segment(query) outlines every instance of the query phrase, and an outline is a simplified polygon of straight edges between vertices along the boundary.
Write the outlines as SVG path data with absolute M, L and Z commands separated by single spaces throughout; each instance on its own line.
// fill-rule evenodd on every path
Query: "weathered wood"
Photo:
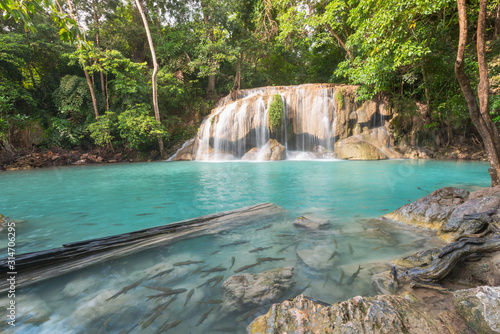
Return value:
M 22 287 L 37 282 L 71 272 L 104 261 L 132 254 L 141 251 L 183 239 L 194 237 L 203 234 L 216 234 L 223 230 L 241 225 L 252 223 L 283 215 L 286 210 L 271 203 L 263 203 L 256 205 L 195 218 L 179 222 L 117 235 L 66 244 L 59 248 L 24 254 L 16 256 L 16 287 Z M 8 284 L 5 278 L 9 272 L 8 258 L 0 259 L 0 292 L 8 291 Z
M 407 278 L 411 280 L 415 280 L 425 282 L 437 282 L 446 277 L 460 260 L 461 260 L 472 254 L 488 253 L 500 251 L 500 235 L 496 234 L 488 238 L 475 238 L 463 239 L 452 243 L 443 248 L 439 255 L 434 258 L 429 265 L 419 266 L 401 271 L 398 276 L 400 278 Z

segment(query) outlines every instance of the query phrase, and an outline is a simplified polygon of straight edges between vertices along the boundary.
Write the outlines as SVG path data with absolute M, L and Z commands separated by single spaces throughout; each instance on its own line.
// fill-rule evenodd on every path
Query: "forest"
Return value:
M 406 140 L 415 145 L 452 145 L 455 140 L 480 142 L 481 138 L 472 124 L 467 104 L 455 73 L 459 35 L 459 14 L 456 1 L 445 0 L 377 1 L 363 0 L 188 0 L 184 1 L 114 0 L 21 1 L 1 0 L 2 11 L 0 43 L 0 155 L 4 161 L 29 152 L 56 149 L 74 149 L 119 152 L 127 150 L 141 153 L 143 159 L 157 159 L 196 134 L 203 119 L 222 97 L 240 89 L 269 86 L 327 83 L 359 85 L 355 95 L 356 102 L 384 95 L 399 115 L 391 122 L 397 140 Z M 485 22 L 486 57 L 489 73 L 488 111 L 496 125 L 500 120 L 500 1 L 487 3 Z M 466 1 L 467 26 L 464 67 L 472 89 L 476 91 L 480 81 L 476 31 L 480 12 L 480 1 Z M 422 120 L 416 132 L 412 122 L 417 114 Z

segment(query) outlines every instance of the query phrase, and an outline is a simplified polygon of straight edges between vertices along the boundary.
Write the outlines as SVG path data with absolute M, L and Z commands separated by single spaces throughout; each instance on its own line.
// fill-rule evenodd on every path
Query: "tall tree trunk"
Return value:
M 203 15 L 204 23 L 207 29 L 207 35 L 212 44 L 213 44 L 215 39 L 214 35 L 213 28 L 209 26 L 210 20 L 210 19 L 206 5 L 205 1 L 202 0 L 201 3 Z M 208 77 L 207 96 L 211 96 L 215 95 L 215 89 L 216 77 L 214 74 L 210 74 Z M 214 60 L 210 60 L 212 61 L 212 65 L 216 65 Z
M 97 102 L 93 84 L 92 85 L 92 80 L 88 72 L 85 68 L 85 65 L 83 61 L 81 64 L 82 65 L 86 80 L 88 86 L 91 94 L 91 96 L 93 107 L 95 113 L 95 117 L 98 118 L 99 114 Z M 71 0 L 67 0 L 68 5 L 70 12 L 71 17 L 76 21 L 79 23 L 75 15 L 74 14 L 72 5 Z M 81 45 L 79 44 L 78 48 L 80 49 Z M 79 39 L 82 36 L 78 36 Z
M 494 34 L 494 38 L 498 37 L 500 33 L 500 4 L 498 4 L 496 9 L 495 26 Z
M 242 55 L 240 52 L 237 65 L 236 70 L 233 87 L 232 86 L 231 92 L 233 92 L 239 90 L 241 85 L 241 63 L 243 59 Z
M 457 0 L 457 4 L 459 15 L 459 40 L 457 56 L 455 67 L 455 72 L 467 103 L 471 119 L 476 127 L 481 136 L 488 155 L 491 168 L 489 170 L 490 175 L 492 182 L 492 186 L 500 185 L 500 147 L 497 130 L 490 117 L 488 111 L 488 101 L 489 91 L 488 70 L 485 55 L 485 29 L 487 5 L 487 0 L 481 0 L 478 20 L 477 37 L 477 48 L 480 79 L 478 90 L 479 102 L 479 107 L 475 96 L 465 72 L 465 51 L 467 39 L 467 25 L 466 0 Z
M 97 16 L 96 5 L 96 0 L 92 0 L 93 13 L 95 25 L 96 43 L 97 48 L 100 49 L 100 44 L 99 25 L 99 21 Z M 98 72 L 100 73 L 101 89 L 103 96 L 107 98 L 106 86 L 105 84 L 103 71 Z M 106 110 L 109 111 L 108 107 Z
M 338 42 L 341 46 L 346 52 L 349 58 L 349 59 L 353 59 L 353 56 L 350 50 L 348 49 L 343 41 L 337 33 L 333 30 L 329 24 L 326 24 L 326 27 L 332 35 L 336 38 Z
M 152 38 L 147 20 L 141 4 L 139 0 L 135 0 L 136 4 L 141 15 L 147 36 L 148 41 L 152 57 L 153 65 L 152 83 L 153 99 L 153 104 L 156 121 L 161 124 L 160 116 L 159 111 L 158 105 L 157 90 L 157 74 L 159 70 Z M 158 141 L 160 152 L 160 154 L 163 158 L 163 151 L 164 147 L 161 135 L 158 135 Z

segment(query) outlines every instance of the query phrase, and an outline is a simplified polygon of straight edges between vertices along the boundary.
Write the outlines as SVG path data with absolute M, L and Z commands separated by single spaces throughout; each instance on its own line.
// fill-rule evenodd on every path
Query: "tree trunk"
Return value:
M 499 36 L 500 32 L 500 3 L 498 6 L 497 4 L 496 14 L 495 23 L 494 38 L 497 38 Z
M 139 0 L 135 0 L 136 4 L 141 15 L 147 36 L 148 41 L 151 53 L 153 64 L 152 84 L 153 96 L 153 104 L 156 121 L 161 124 L 160 116 L 159 111 L 158 105 L 157 90 L 157 74 L 159 70 L 152 38 L 147 20 L 141 4 Z M 160 152 L 160 154 L 163 158 L 163 143 L 161 135 L 158 135 L 158 141 Z
M 336 38 L 338 42 L 341 46 L 346 52 L 349 58 L 349 59 L 353 59 L 353 56 L 349 49 L 348 48 L 347 49 L 345 44 L 337 33 L 333 30 L 329 24 L 326 24 L 326 27 L 332 35 Z
M 92 0 L 93 14 L 95 23 L 96 45 L 99 50 L 100 48 L 100 44 L 99 27 L 99 23 L 97 15 L 96 6 L 95 1 L 96 3 L 96 0 Z M 106 91 L 106 86 L 105 84 L 103 71 L 100 71 L 101 90 L 104 97 L 106 97 L 107 92 Z M 107 110 L 108 112 L 108 107 Z
M 236 73 L 235 75 L 233 87 L 232 86 L 231 93 L 240 89 L 241 81 L 241 67 L 242 57 L 241 53 L 240 53 L 236 69 Z
M 88 72 L 85 68 L 85 65 L 82 61 L 81 65 L 82 65 L 86 80 L 88 86 L 91 94 L 91 96 L 93 107 L 95 113 L 95 117 L 98 118 L 99 114 L 97 102 L 93 84 L 92 85 L 92 81 Z M 77 18 L 74 14 L 72 5 L 71 0 L 67 0 L 68 5 L 70 12 L 70 14 L 73 19 L 74 20 L 78 22 Z M 81 45 L 79 44 L 78 48 L 80 49 Z M 82 36 L 78 36 L 79 39 Z
M 213 30 L 209 25 L 210 19 L 209 15 L 207 11 L 206 4 L 204 1 L 201 1 L 204 23 L 207 29 L 207 35 L 212 44 L 213 44 L 215 39 Z M 215 89 L 216 77 L 214 74 L 210 74 L 208 77 L 207 96 L 211 96 L 215 95 Z M 215 60 L 210 60 L 212 61 L 212 65 L 216 65 Z
M 488 70 L 485 55 L 485 28 L 487 4 L 487 0 L 481 0 L 478 20 L 477 41 L 478 58 L 480 79 L 480 83 L 478 89 L 479 107 L 475 96 L 465 72 L 465 64 L 464 60 L 467 37 L 467 25 L 466 0 L 457 0 L 457 4 L 459 15 L 459 42 L 455 70 L 456 75 L 467 103 L 471 119 L 476 127 L 481 136 L 488 155 L 491 168 L 489 170 L 493 186 L 500 185 L 500 147 L 498 139 L 498 133 L 488 113 L 488 99 L 489 93 Z

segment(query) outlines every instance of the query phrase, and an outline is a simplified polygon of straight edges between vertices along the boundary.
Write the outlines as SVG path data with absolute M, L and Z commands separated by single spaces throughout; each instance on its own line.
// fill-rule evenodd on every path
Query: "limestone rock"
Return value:
M 223 309 L 228 312 L 246 310 L 279 301 L 285 291 L 292 287 L 295 283 L 293 276 L 293 267 L 290 266 L 271 270 L 257 274 L 242 274 L 232 276 L 225 280 L 222 286 L 223 296 Z
M 390 213 L 383 216 L 383 218 L 392 220 L 409 225 L 422 227 L 434 230 L 439 230 L 443 224 L 447 222 L 453 211 L 461 205 L 468 199 L 469 191 L 451 187 L 446 187 L 437 190 L 428 195 L 413 202 L 405 205 Z
M 481 286 L 473 289 L 468 289 L 456 291 L 454 294 L 454 305 L 458 313 L 464 318 L 470 327 L 479 333 L 500 333 L 500 287 Z
M 366 141 L 353 137 L 340 141 L 336 146 L 337 156 L 339 159 L 352 160 L 381 160 L 389 158 L 376 147 L 370 143 Z
M 321 304 L 301 295 L 290 301 L 286 301 L 280 304 L 274 304 L 268 313 L 254 320 L 247 328 L 247 332 L 252 334 L 263 333 L 400 333 L 426 333 L 441 333 L 441 327 L 421 310 L 421 306 L 411 298 L 407 298 L 399 296 L 389 296 L 385 295 L 366 298 L 360 296 L 328 306 Z
M 185 142 L 181 148 L 170 158 L 167 160 L 172 161 L 188 161 L 193 160 L 193 155 L 192 155 L 194 143 L 195 143 L 195 140 L 190 140 L 186 142 Z
M 269 161 L 284 160 L 286 157 L 286 148 L 282 145 L 275 139 L 270 139 L 263 147 L 259 149 L 254 147 L 245 154 L 242 158 L 242 160 L 260 160 Z
M 313 229 L 319 229 L 324 228 L 330 225 L 330 220 L 318 218 L 316 218 L 301 216 L 296 219 L 293 223 L 295 227 Z

